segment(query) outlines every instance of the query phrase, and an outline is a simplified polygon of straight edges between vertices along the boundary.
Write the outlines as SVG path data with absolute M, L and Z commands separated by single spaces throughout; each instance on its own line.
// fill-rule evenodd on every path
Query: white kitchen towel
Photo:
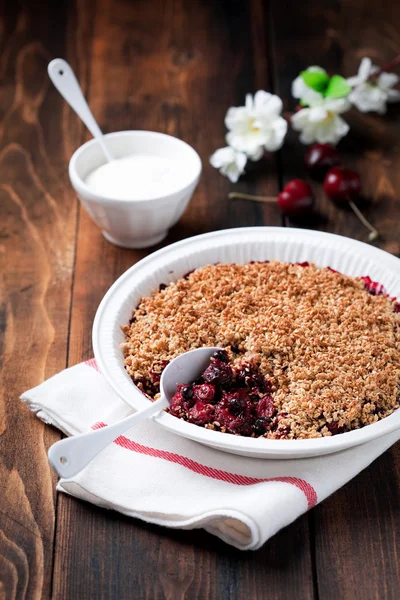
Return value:
M 346 483 L 400 438 L 399 431 L 358 447 L 331 455 L 299 460 L 271 460 L 247 458 L 217 451 L 170 433 L 150 420 L 139 424 L 118 438 L 104 450 L 83 470 L 72 479 L 60 479 L 57 489 L 97 505 L 149 522 L 168 527 L 187 529 L 203 528 L 239 549 L 255 551 L 280 529 L 290 523 Z M 21 398 L 43 421 L 53 425 L 69 436 L 115 422 L 131 414 L 132 409 L 121 400 L 98 371 L 94 359 L 63 371 L 35 388 L 24 393 Z

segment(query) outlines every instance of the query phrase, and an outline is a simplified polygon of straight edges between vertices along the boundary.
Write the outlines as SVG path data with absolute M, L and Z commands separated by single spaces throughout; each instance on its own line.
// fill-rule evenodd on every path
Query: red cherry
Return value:
M 341 204 L 347 204 L 353 211 L 361 222 L 370 232 L 368 238 L 369 241 L 375 241 L 379 236 L 379 232 L 366 218 L 354 202 L 361 195 L 361 181 L 358 173 L 350 169 L 343 167 L 334 167 L 328 171 L 323 184 L 325 192 L 330 199 Z
M 324 188 L 325 192 L 330 199 L 340 203 L 346 203 L 359 197 L 361 193 L 361 182 L 359 174 L 357 172 L 345 167 L 335 167 L 329 170 L 324 180 Z
M 308 214 L 312 211 L 315 199 L 312 189 L 308 183 L 299 179 L 294 179 L 289 182 L 278 196 L 277 200 L 280 211 L 285 215 L 291 217 L 296 217 Z
M 310 147 L 305 154 L 304 159 L 305 164 L 310 173 L 315 179 L 322 180 L 330 168 L 341 164 L 341 158 L 339 153 L 335 147 L 328 144 L 320 144 L 316 143 Z

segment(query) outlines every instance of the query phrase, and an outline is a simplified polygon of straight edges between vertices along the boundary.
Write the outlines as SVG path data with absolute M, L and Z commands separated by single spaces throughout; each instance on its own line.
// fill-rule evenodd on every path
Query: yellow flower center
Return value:
M 256 120 L 254 117 L 250 122 L 250 131 L 253 133 L 258 133 L 260 130 L 258 126 L 257 128 L 254 124 Z
M 328 111 L 327 114 L 326 118 L 322 121 L 325 122 L 326 122 L 334 118 L 335 114 L 334 112 L 330 111 Z

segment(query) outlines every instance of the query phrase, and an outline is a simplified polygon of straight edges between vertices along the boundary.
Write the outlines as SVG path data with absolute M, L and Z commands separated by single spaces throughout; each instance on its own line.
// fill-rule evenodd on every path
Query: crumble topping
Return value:
M 307 263 L 289 264 L 276 262 L 210 265 L 195 270 L 176 282 L 159 288 L 150 298 L 143 298 L 134 312 L 129 326 L 122 327 L 126 337 L 123 347 L 126 370 L 136 385 L 151 398 L 157 397 L 160 374 L 168 362 L 183 352 L 203 346 L 220 346 L 227 351 L 230 365 L 239 370 L 243 365 L 260 373 L 271 382 L 274 407 L 280 416 L 278 429 L 265 432 L 264 437 L 296 439 L 327 436 L 367 425 L 387 416 L 400 406 L 400 316 L 397 303 L 385 294 L 383 288 L 368 278 L 351 278 L 327 268 L 318 268 Z M 208 428 L 219 429 L 218 421 L 205 424 Z

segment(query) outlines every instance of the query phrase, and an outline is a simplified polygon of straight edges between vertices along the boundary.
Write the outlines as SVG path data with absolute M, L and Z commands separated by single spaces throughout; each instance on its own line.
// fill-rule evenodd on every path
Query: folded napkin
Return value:
M 118 438 L 97 456 L 87 467 L 74 477 L 60 480 L 56 489 L 98 505 L 149 522 L 168 527 L 187 529 L 202 528 L 241 550 L 257 549 L 279 530 L 323 500 L 362 470 L 400 438 L 399 431 L 358 447 L 331 455 L 314 458 L 294 460 L 273 460 L 246 458 L 218 451 L 172 434 L 150 420 L 139 424 Z M 24 393 L 21 398 L 40 419 L 58 428 L 67 435 L 73 435 L 113 423 L 129 415 L 133 410 L 118 397 L 98 370 L 94 359 L 61 372 L 35 388 Z

